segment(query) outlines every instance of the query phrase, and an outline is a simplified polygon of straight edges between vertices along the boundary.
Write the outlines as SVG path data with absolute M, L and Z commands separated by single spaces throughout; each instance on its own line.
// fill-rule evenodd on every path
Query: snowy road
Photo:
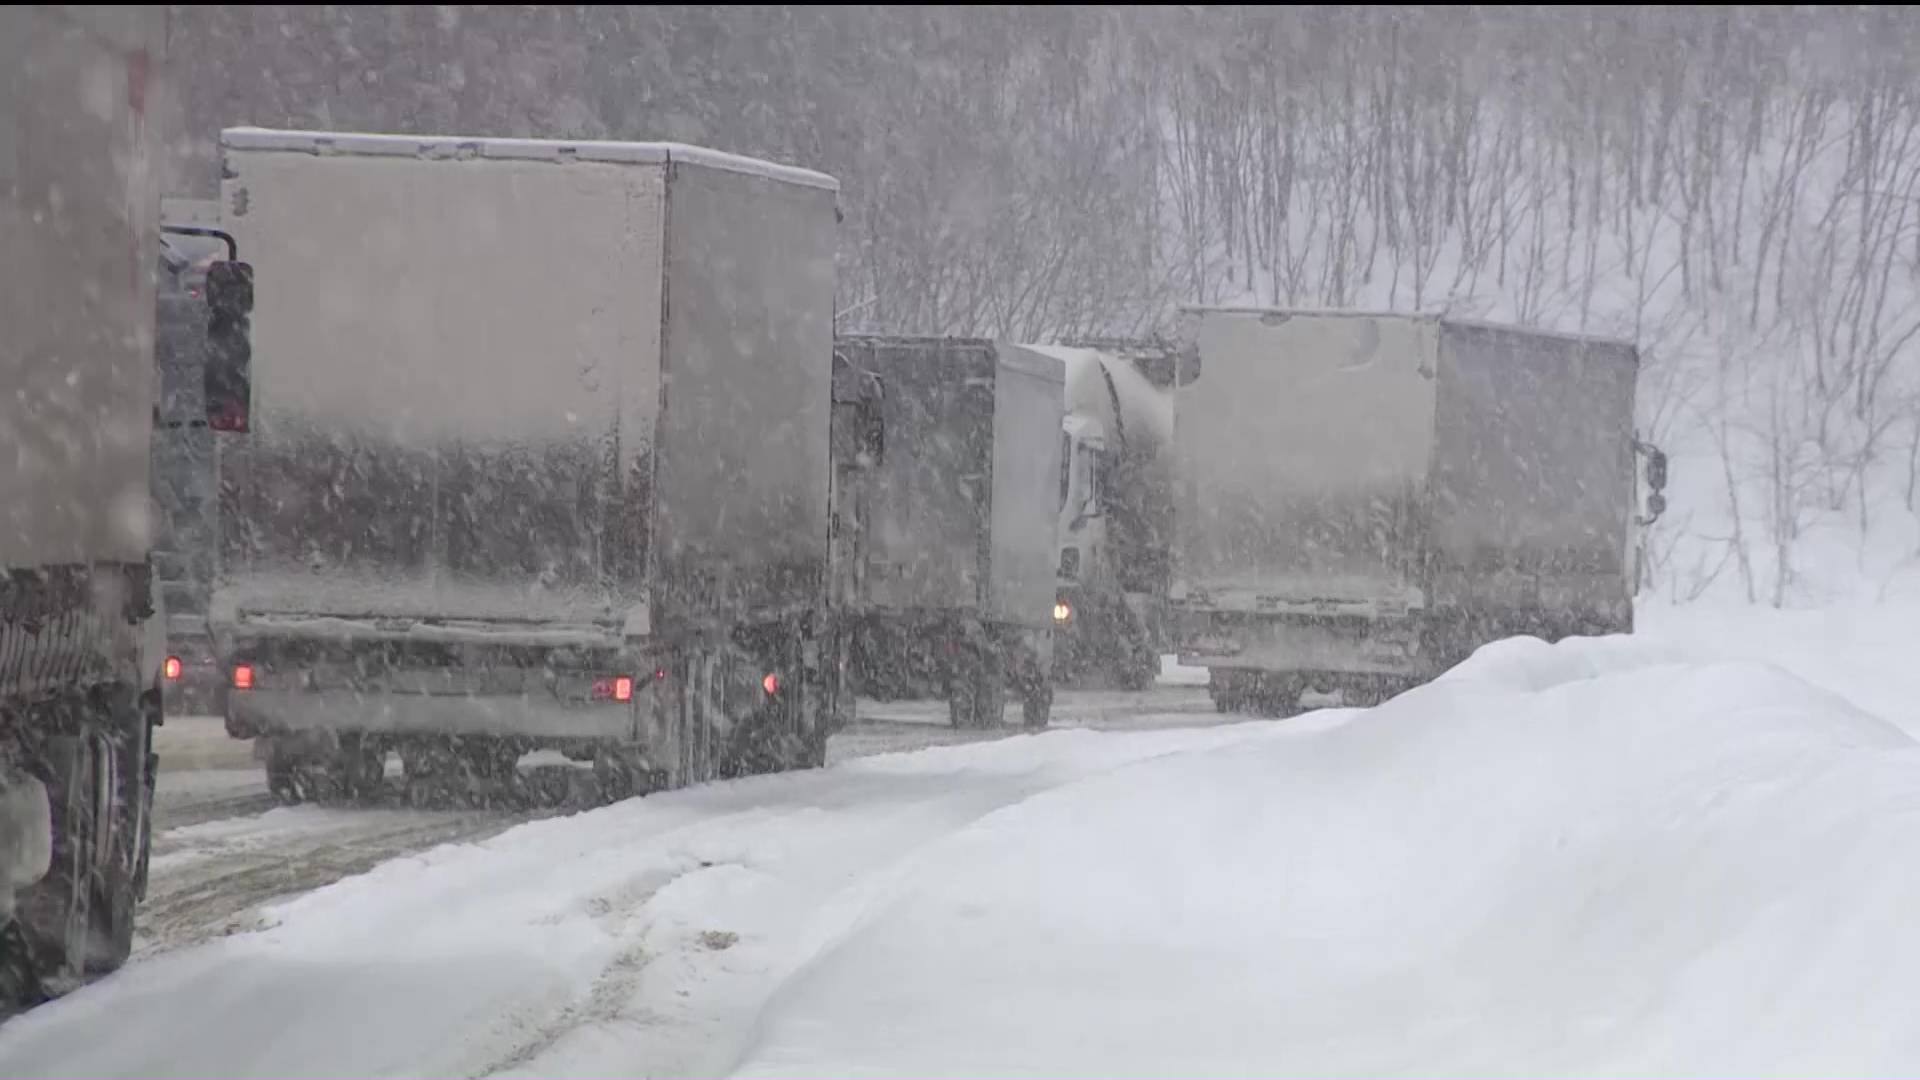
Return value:
M 1440 680 L 1370 711 L 1328 710 L 1283 722 L 1222 722 L 1190 688 L 1144 702 L 1080 697 L 1061 707 L 1061 730 L 983 740 L 944 730 L 913 706 L 865 719 L 835 742 L 830 768 L 701 787 L 537 822 L 362 818 L 353 828 L 399 830 L 386 840 L 329 838 L 334 814 L 278 810 L 169 829 L 166 878 L 185 911 L 193 874 L 230 866 L 201 918 L 150 931 L 156 945 L 121 974 L 0 1027 L 0 1075 L 1476 1075 L 1913 1074 L 1920 1062 L 1909 1006 L 1920 987 L 1920 753 L 1909 716 L 1885 717 L 1860 703 L 1914 701 L 1920 668 L 1864 664 L 1862 645 L 1920 639 L 1920 618 L 1815 640 L 1750 614 L 1737 621 L 1660 616 L 1635 640 L 1501 643 Z M 276 848 L 306 851 L 276 877 L 244 863 Z M 385 860 L 362 873 L 336 850 L 366 847 Z
M 1193 690 L 1170 690 L 1128 701 L 1089 695 L 1062 704 L 1060 732 L 984 740 L 906 718 L 865 719 L 836 740 L 831 768 L 670 793 L 480 838 L 511 823 L 504 818 L 294 808 L 167 829 L 147 934 L 159 944 L 121 974 L 0 1029 L 0 1072 L 27 1074 L 563 1074 L 604 1070 L 605 1053 L 620 1055 L 615 1071 L 706 1073 L 730 1068 L 742 1055 L 756 1017 L 784 978 L 858 913 L 898 866 L 930 842 L 1051 788 L 1161 753 L 1234 739 L 1247 725 L 1224 723 Z M 975 744 L 869 757 L 887 747 L 959 740 Z M 407 852 L 366 873 L 348 877 L 362 860 Z M 645 1031 L 644 1052 L 620 1050 L 636 1031 Z M 429 847 L 466 830 L 468 843 Z M 1128 728 L 1123 737 L 1083 729 Z
M 154 850 L 148 898 L 140 912 L 135 949 L 139 958 L 260 926 L 259 905 L 284 900 L 368 870 L 386 860 L 452 842 L 478 840 L 548 814 L 510 811 L 440 811 L 275 807 L 248 745 L 228 739 L 217 718 L 187 717 L 171 720 L 156 739 L 164 770 L 156 793 Z M 1012 732 L 957 731 L 945 726 L 944 706 L 924 702 L 862 703 L 858 720 L 830 742 L 829 761 L 1008 737 Z M 1146 694 L 1079 692 L 1063 694 L 1057 708 L 1056 727 L 1113 730 L 1218 723 L 1203 690 L 1167 686 Z

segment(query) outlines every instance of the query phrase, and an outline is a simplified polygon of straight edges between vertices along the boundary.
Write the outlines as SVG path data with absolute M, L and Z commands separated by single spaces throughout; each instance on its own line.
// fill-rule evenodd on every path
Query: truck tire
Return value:
M 131 956 L 135 925 L 135 890 L 133 876 L 130 872 L 97 876 L 94 883 L 95 893 L 89 908 L 91 920 L 91 937 L 85 959 L 86 974 L 90 976 L 107 974 L 119 969 Z
M 1259 715 L 1270 718 L 1289 718 L 1301 713 L 1300 699 L 1307 687 L 1307 680 L 1297 675 L 1269 673 L 1261 676 L 1258 686 L 1254 693 L 1254 702 Z
M 384 790 L 385 780 L 386 746 L 377 739 L 356 733 L 341 735 L 338 753 L 338 766 L 346 799 L 355 802 L 366 802 L 375 798 Z
M 946 697 L 948 702 L 950 724 L 953 728 L 964 730 L 974 726 L 977 711 L 976 700 L 978 687 L 973 658 L 969 656 L 959 661 L 948 681 Z
M 310 743 L 283 735 L 264 737 L 267 743 L 265 769 L 269 794 L 281 805 L 297 805 L 303 803 L 336 803 L 344 800 L 349 792 L 339 760 L 317 752 Z
M 1050 682 L 1044 682 L 1038 686 L 1029 688 L 1022 696 L 1022 717 L 1023 727 L 1029 730 L 1037 730 L 1046 728 L 1050 721 L 1050 713 L 1054 695 L 1053 687 Z
M 144 897 L 151 846 L 151 817 L 158 758 L 151 752 L 153 730 L 162 721 L 162 690 L 157 686 L 135 698 L 132 708 L 123 716 L 114 716 L 117 791 L 114 806 L 115 841 L 110 865 L 94 879 L 95 895 L 90 909 L 94 917 L 94 939 L 86 959 L 89 975 L 107 974 L 119 969 L 132 955 L 137 903 Z
M 827 748 L 832 726 L 832 719 L 823 706 L 808 724 L 803 716 L 802 727 L 796 741 L 796 757 L 785 766 L 790 769 L 809 769 L 825 767 L 827 759 Z
M 996 652 L 982 656 L 976 669 L 977 687 L 974 697 L 974 727 L 984 730 L 1002 727 L 1009 698 L 1009 679 L 1005 657 Z
M 149 876 L 153 826 L 153 809 L 159 763 L 158 755 L 153 749 L 154 730 L 164 722 L 163 692 L 157 687 L 141 701 L 144 725 L 144 736 L 140 749 L 143 791 L 133 885 L 136 900 L 145 900 Z
M 1217 712 L 1222 714 L 1243 711 L 1246 706 L 1246 696 L 1239 680 L 1227 673 L 1226 669 L 1209 668 L 1208 690 L 1209 696 Z
M 136 835 L 139 810 L 147 798 L 146 743 L 141 736 L 147 717 L 134 690 L 118 685 L 96 689 L 85 702 L 53 705 L 52 727 L 75 733 L 49 737 L 39 747 L 53 813 L 54 851 L 48 874 L 20 895 L 17 914 L 37 981 L 55 995 L 75 988 L 91 977 L 119 969 L 131 954 L 142 837 Z
M 1128 662 L 1123 662 L 1120 667 L 1118 680 L 1122 688 L 1130 692 L 1144 692 L 1152 688 L 1159 673 L 1159 656 L 1135 656 Z
M 949 723 L 956 729 L 971 730 L 990 729 L 1001 725 L 1008 699 L 1008 681 L 1004 658 L 996 652 L 974 649 L 967 652 L 958 662 L 948 684 Z

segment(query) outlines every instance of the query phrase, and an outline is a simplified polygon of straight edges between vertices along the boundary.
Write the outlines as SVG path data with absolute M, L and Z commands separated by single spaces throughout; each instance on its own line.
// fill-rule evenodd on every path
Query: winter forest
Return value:
M 839 319 L 842 328 L 1039 338 L 1162 331 L 1175 304 L 1193 301 L 1422 310 L 1630 338 L 1642 349 L 1641 435 L 1675 455 L 1675 504 L 1650 543 L 1642 580 L 1656 594 L 1682 602 L 1707 594 L 1783 606 L 1886 593 L 1920 545 L 1912 524 L 1920 467 L 1920 101 L 1911 73 L 1920 20 L 1902 10 L 1533 8 L 1444 9 L 1200 8 L 262 8 L 177 8 L 176 77 L 191 139 L 170 163 L 179 194 L 211 193 L 214 131 L 227 124 L 689 141 L 822 169 L 843 179 Z

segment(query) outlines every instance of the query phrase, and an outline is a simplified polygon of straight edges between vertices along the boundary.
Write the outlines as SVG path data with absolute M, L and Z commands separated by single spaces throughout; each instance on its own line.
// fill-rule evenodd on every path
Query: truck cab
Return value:
M 1106 537 L 1104 496 L 1100 481 L 1107 444 L 1104 427 L 1098 419 L 1070 412 L 1063 421 L 1062 452 L 1058 536 L 1057 587 L 1062 594 L 1055 612 L 1056 621 L 1064 622 L 1071 616 L 1071 604 L 1066 594 L 1078 589 L 1083 577 L 1093 571 L 1095 562 L 1103 557 Z
M 1152 374 L 1166 350 L 1149 343 L 1100 342 L 1033 348 L 1061 361 L 1066 371 L 1066 407 L 1062 424 L 1055 574 L 1056 681 L 1064 685 L 1147 688 L 1159 671 L 1161 610 L 1165 600 L 1165 572 L 1171 498 L 1160 450 L 1170 442 L 1171 404 Z

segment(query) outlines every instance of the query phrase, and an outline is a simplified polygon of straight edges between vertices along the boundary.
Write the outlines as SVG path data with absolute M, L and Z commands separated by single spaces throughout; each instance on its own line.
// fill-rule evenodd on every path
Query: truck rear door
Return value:
M 1433 451 L 1438 321 L 1403 317 L 1205 309 L 1192 313 L 1189 327 L 1198 363 L 1183 370 L 1175 401 L 1176 595 L 1184 588 L 1189 606 L 1224 610 L 1389 613 L 1420 604 L 1423 506 Z

